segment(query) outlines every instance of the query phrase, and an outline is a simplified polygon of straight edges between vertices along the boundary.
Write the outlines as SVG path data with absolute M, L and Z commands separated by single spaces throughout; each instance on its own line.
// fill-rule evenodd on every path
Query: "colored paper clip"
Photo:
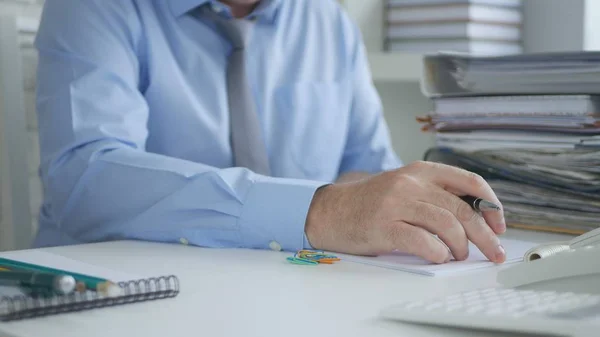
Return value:
M 316 261 L 312 261 L 312 260 L 295 257 L 287 257 L 287 260 L 294 264 L 305 265 L 317 265 L 320 264 Z
M 326 253 L 322 251 L 304 250 L 300 250 L 294 255 L 293 259 L 298 259 L 302 261 L 309 261 L 317 263 L 328 264 L 332 264 L 341 260 L 337 256 L 329 254 L 324 254 Z
M 316 260 L 318 261 L 318 263 L 328 264 L 332 264 L 341 260 L 342 259 L 336 258 L 325 258 L 323 259 Z

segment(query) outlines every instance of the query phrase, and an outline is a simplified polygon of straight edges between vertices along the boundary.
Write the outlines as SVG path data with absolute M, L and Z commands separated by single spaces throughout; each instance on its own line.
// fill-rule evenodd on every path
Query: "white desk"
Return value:
M 179 245 L 169 245 L 139 242 L 114 242 L 107 243 L 53 248 L 48 251 L 86 262 L 134 274 L 144 275 L 151 271 L 155 275 L 174 274 L 180 278 L 182 292 L 175 298 L 4 323 L 0 323 L 0 336 L 28 337 L 164 336 L 299 336 L 362 336 L 507 336 L 502 334 L 437 328 L 383 321 L 377 317 L 379 310 L 402 300 L 411 300 L 482 287 L 495 286 L 496 268 L 448 277 L 426 277 L 342 261 L 334 265 L 304 266 L 290 264 L 284 260 L 291 253 L 251 250 L 215 250 Z M 541 242 L 569 237 L 546 234 L 543 235 L 513 230 L 507 236 L 535 240 Z

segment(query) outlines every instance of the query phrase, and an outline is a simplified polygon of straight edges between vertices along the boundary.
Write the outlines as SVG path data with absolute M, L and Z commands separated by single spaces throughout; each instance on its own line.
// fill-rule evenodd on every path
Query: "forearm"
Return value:
M 144 152 L 108 141 L 95 143 L 72 151 L 68 161 L 55 161 L 51 167 L 46 167 L 43 171 L 53 173 L 44 175 L 52 208 L 52 217 L 60 224 L 61 230 L 78 241 L 85 242 L 115 239 L 132 239 L 167 242 L 178 242 L 182 239 L 194 245 L 212 247 L 270 248 L 270 243 L 275 240 L 284 250 L 296 250 L 304 248 L 304 228 L 308 209 L 314 193 L 320 184 L 307 181 L 264 177 L 241 168 L 219 169 L 205 165 Z

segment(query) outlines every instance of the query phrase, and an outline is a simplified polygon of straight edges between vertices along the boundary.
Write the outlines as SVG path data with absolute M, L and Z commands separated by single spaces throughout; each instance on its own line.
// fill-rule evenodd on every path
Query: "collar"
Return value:
M 184 15 L 201 6 L 209 4 L 227 13 L 227 15 L 231 16 L 231 14 L 228 6 L 216 0 L 168 0 L 172 13 L 177 17 Z M 250 15 L 263 19 L 270 23 L 274 23 L 279 5 L 281 0 L 261 0 L 258 6 Z

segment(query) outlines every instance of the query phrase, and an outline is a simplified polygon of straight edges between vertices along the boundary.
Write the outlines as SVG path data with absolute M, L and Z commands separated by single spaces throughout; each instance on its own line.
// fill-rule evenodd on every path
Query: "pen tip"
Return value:
M 479 205 L 479 208 L 482 210 L 492 210 L 499 211 L 500 209 L 500 207 L 496 205 L 495 204 L 485 200 L 482 200 Z

